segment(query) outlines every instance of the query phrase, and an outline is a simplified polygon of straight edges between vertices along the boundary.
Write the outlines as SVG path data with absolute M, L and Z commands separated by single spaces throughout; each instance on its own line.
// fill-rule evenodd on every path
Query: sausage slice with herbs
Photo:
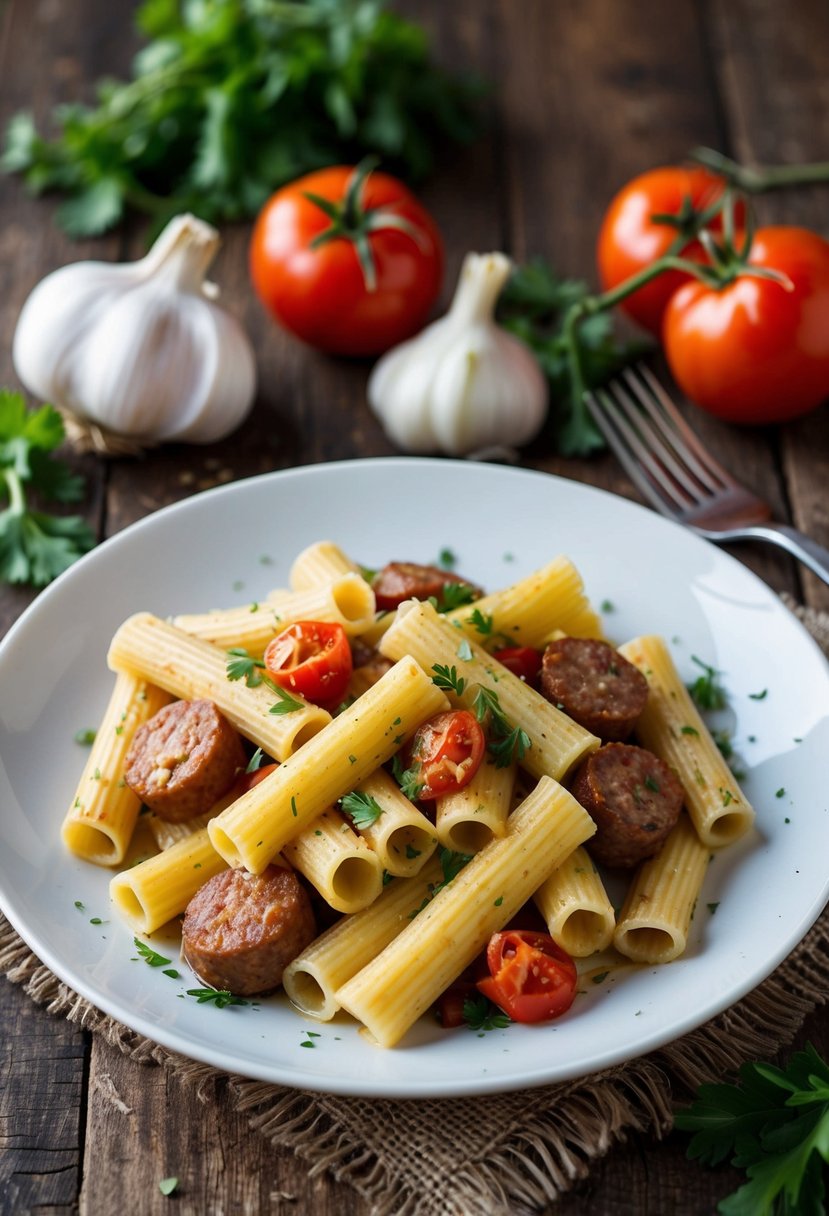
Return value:
M 375 594 L 377 610 L 382 611 L 393 611 L 405 600 L 413 598 L 424 600 L 434 597 L 441 603 L 444 599 L 444 589 L 448 586 L 458 586 L 459 593 L 468 588 L 468 593 L 458 600 L 458 604 L 479 599 L 482 593 L 480 588 L 455 574 L 436 567 L 407 562 L 390 562 L 377 573 L 372 580 L 372 588 Z
M 587 730 L 608 742 L 624 741 L 631 733 L 647 702 L 648 684 L 641 672 L 614 648 L 603 640 L 565 637 L 549 644 L 544 652 L 540 680 L 540 690 L 546 698 Z

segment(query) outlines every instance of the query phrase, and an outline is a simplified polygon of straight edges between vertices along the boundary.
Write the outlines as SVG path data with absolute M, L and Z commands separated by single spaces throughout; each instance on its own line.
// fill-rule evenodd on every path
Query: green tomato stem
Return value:
M 754 168 L 744 166 L 714 149 L 699 147 L 690 152 L 690 159 L 721 175 L 732 185 L 747 194 L 761 194 L 772 190 L 795 186 L 829 182 L 829 162 L 818 162 L 799 165 L 765 166 Z

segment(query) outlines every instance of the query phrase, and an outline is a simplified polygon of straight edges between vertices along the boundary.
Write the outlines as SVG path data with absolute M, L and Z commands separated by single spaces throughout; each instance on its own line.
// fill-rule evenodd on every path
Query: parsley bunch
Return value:
M 390 168 L 414 179 L 432 170 L 437 145 L 446 138 L 465 142 L 477 132 L 478 84 L 444 72 L 431 61 L 427 37 L 418 27 L 386 10 L 382 0 L 144 0 L 137 10 L 137 27 L 150 40 L 135 58 L 131 81 L 104 80 L 97 85 L 97 105 L 66 104 L 54 113 L 59 133 L 53 140 L 41 136 L 30 113 L 18 113 L 10 122 L 2 165 L 6 171 L 21 173 L 31 193 L 55 190 L 69 196 L 58 212 L 59 223 L 73 237 L 101 233 L 118 223 L 128 207 L 151 215 L 157 228 L 178 211 L 191 211 L 210 221 L 238 219 L 255 214 L 275 188 L 322 165 L 356 162 L 369 152 L 379 153 Z
M 28 413 L 22 394 L 3 389 L 0 393 L 0 504 L 4 495 L 8 503 L 0 513 L 0 581 L 44 586 L 70 566 L 80 556 L 94 546 L 95 539 L 86 522 L 79 516 L 57 516 L 31 509 L 26 492 L 34 489 L 41 499 L 62 503 L 77 502 L 84 494 L 83 479 L 50 454 L 64 441 L 64 425 L 59 413 L 50 404 Z
M 694 1132 L 687 1155 L 713 1167 L 730 1156 L 732 1165 L 745 1170 L 749 1181 L 717 1206 L 722 1216 L 793 1216 L 797 1213 L 817 1216 L 825 1211 L 823 1167 L 829 1160 L 829 1068 L 811 1044 L 792 1056 L 785 1070 L 761 1062 L 742 1065 L 738 1084 L 703 1084 L 692 1107 L 676 1115 L 675 1122 L 679 1129 Z
M 568 312 L 591 295 L 585 283 L 576 280 L 559 279 L 543 260 L 537 259 L 516 269 L 499 299 L 497 314 L 499 323 L 525 343 L 536 357 L 548 381 L 552 407 L 550 416 L 554 439 L 559 452 L 566 456 L 584 456 L 605 447 L 605 442 L 592 420 L 573 381 L 570 346 L 564 323 Z M 621 341 L 614 333 L 613 322 L 608 313 L 600 312 L 583 319 L 575 333 L 582 378 L 587 389 L 602 385 L 626 365 L 640 357 L 646 348 L 642 343 Z

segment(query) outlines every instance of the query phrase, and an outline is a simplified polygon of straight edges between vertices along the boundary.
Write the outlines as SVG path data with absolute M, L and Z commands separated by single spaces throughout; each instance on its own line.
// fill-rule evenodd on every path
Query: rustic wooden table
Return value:
M 493 82 L 489 134 L 460 154 L 422 191 L 446 235 L 451 284 L 464 250 L 504 248 L 520 259 L 539 252 L 567 274 L 593 276 L 593 241 L 603 208 L 616 188 L 643 168 L 672 160 L 702 142 L 752 162 L 824 160 L 829 139 L 829 8 L 820 0 L 675 0 L 671 5 L 654 0 L 408 0 L 399 7 L 431 29 L 442 60 L 470 65 Z M 70 1024 L 50 1017 L 5 981 L 0 986 L 0 1207 L 4 1213 L 130 1212 L 131 1216 L 163 1210 L 157 1180 L 174 1173 L 181 1178 L 178 1213 L 263 1212 L 367 1213 L 349 1188 L 315 1177 L 290 1153 L 276 1156 L 231 1108 L 221 1082 L 204 1104 L 162 1068 L 135 1065 Z M 325 359 L 286 338 L 262 315 L 247 284 L 246 227 L 229 230 L 215 270 L 227 306 L 244 322 L 256 346 L 261 388 L 254 415 L 242 431 L 213 449 L 168 447 L 137 461 L 76 460 L 90 484 L 85 513 L 103 539 L 155 509 L 210 485 L 268 470 L 347 457 L 384 455 L 391 450 L 365 404 L 366 366 Z M 126 72 L 133 47 L 130 0 L 11 0 L 2 13 L 3 118 L 24 107 L 43 122 L 55 103 L 85 97 L 94 78 Z M 825 408 L 796 424 L 758 432 L 736 432 L 699 415 L 694 422 L 722 459 L 771 501 L 777 514 L 829 545 L 829 416 Z M 635 1136 L 612 1152 L 555 1210 L 568 1214 L 674 1213 L 679 1216 L 711 1211 L 736 1180 L 728 1171 L 710 1173 L 684 1161 L 684 1139 L 673 1136 L 657 1147 Z M 54 203 L 26 199 L 17 181 L 0 180 L 0 383 L 16 384 L 9 349 L 18 312 L 29 290 L 46 271 L 81 257 L 116 259 L 138 255 L 141 238 L 116 234 L 95 242 L 70 244 L 53 224 Z M 829 609 L 829 589 L 774 552 L 744 548 L 737 554 L 771 585 L 816 606 Z M 631 496 L 635 493 L 610 457 L 569 462 L 536 447 L 526 464 Z M 805 223 L 829 235 L 826 188 L 762 199 L 761 219 Z M 0 590 L 0 632 L 8 628 L 32 598 L 25 590 Z M 818 1012 L 803 1030 L 825 1052 L 829 1047 L 829 1019 Z M 113 1086 L 129 1114 L 112 1103 Z

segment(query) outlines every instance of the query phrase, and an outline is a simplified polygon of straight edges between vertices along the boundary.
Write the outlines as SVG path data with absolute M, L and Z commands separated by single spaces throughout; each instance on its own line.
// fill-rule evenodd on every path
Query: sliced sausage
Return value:
M 284 968 L 316 937 L 316 926 L 309 898 L 293 871 L 271 864 L 261 875 L 254 875 L 242 869 L 228 869 L 210 879 L 191 900 L 185 912 L 182 935 L 183 956 L 194 972 L 209 986 L 243 996 L 266 992 L 280 985 Z
M 381 569 L 372 582 L 378 611 L 390 611 L 396 609 L 405 600 L 413 598 L 425 600 L 432 596 L 440 600 L 445 584 L 464 584 L 472 588 L 477 599 L 482 593 L 480 589 L 459 576 L 436 567 L 407 562 L 391 562 Z
M 601 640 L 566 637 L 548 644 L 544 654 L 539 688 L 544 696 L 586 729 L 608 742 L 626 740 L 647 703 L 648 683 L 640 671 L 609 644 Z
M 682 786 L 670 768 L 651 752 L 637 746 L 614 743 L 602 747 L 586 759 L 577 770 L 570 786 L 572 794 L 587 811 L 598 827 L 596 834 L 585 844 L 595 860 L 612 868 L 629 868 L 656 852 L 676 823 L 683 803 Z
M 238 771 L 245 768 L 247 761 L 240 737 L 211 700 L 177 701 L 163 708 L 138 730 L 127 755 L 124 774 L 126 783 L 159 817 L 172 822 L 181 822 L 205 812 L 229 789 Z

